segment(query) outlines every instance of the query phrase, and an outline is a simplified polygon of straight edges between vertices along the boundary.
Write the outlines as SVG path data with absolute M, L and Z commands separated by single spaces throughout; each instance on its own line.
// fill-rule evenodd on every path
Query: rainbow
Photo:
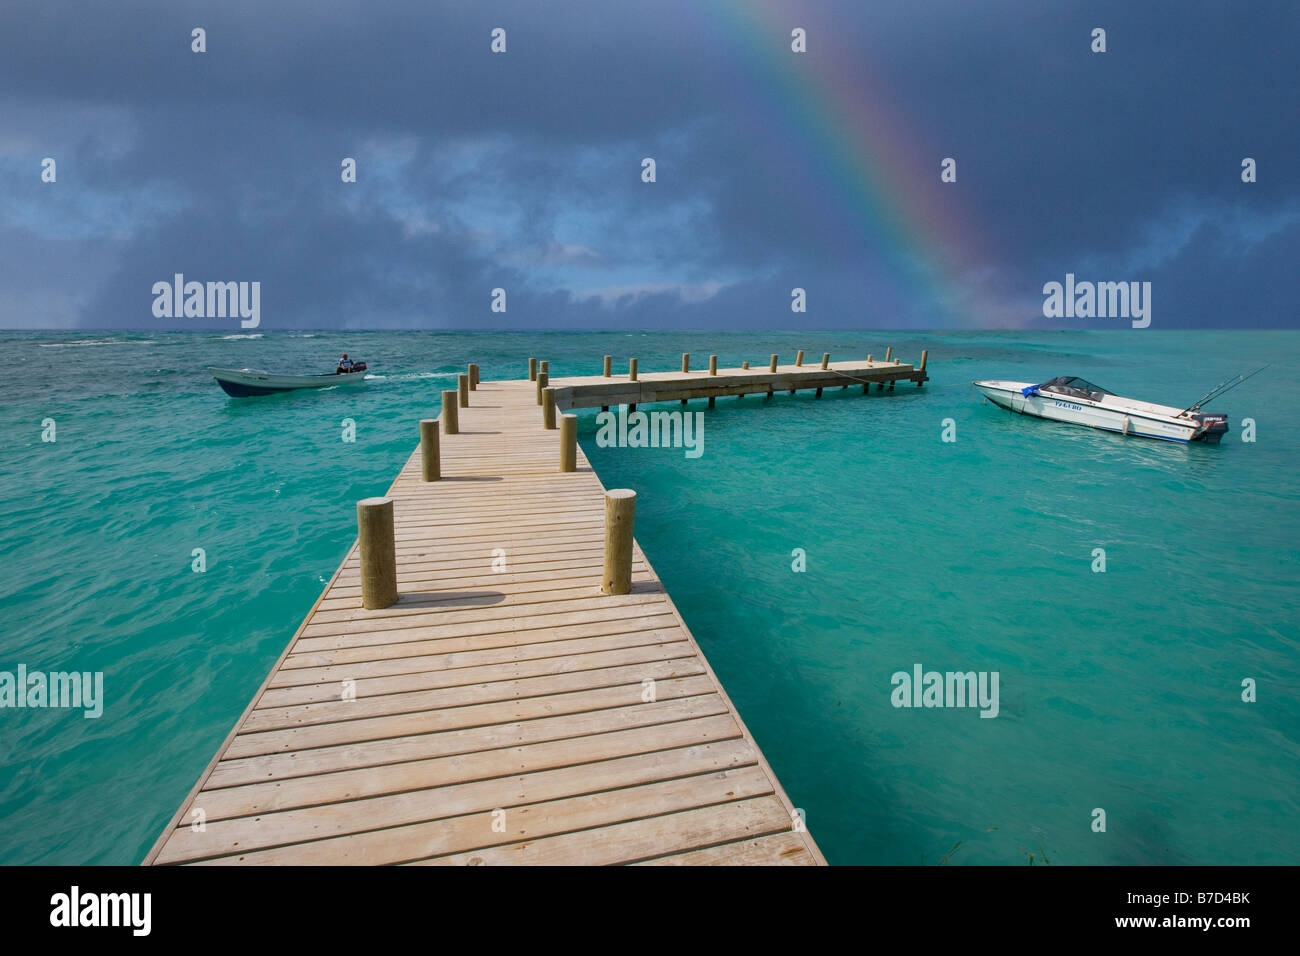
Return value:
M 708 0 L 700 7 L 735 50 L 760 95 L 748 102 L 771 123 L 770 108 L 775 103 L 789 126 L 799 154 L 845 202 L 840 206 L 850 225 L 872 243 L 909 300 L 941 312 L 926 324 L 953 326 L 1007 326 L 1010 316 L 978 291 L 978 276 L 988 268 L 988 242 L 965 220 L 957 185 L 940 183 L 940 161 L 945 154 L 918 142 L 908 123 L 889 109 L 886 96 L 872 94 L 887 87 L 870 72 L 870 64 L 835 45 L 833 26 L 812 22 L 807 10 L 792 14 L 775 0 Z M 791 50 L 791 32 L 796 26 L 806 29 L 809 53 L 797 54 Z

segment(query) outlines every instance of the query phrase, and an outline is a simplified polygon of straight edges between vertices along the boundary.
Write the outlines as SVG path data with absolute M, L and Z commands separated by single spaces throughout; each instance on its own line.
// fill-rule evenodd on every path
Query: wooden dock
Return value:
M 148 864 L 822 864 L 825 860 L 642 552 L 633 545 L 630 593 L 601 594 L 605 490 L 579 448 L 575 473 L 559 472 L 560 431 L 543 428 L 535 383 L 523 380 L 480 383 L 458 413 L 460 433 L 441 436 L 441 480 L 422 482 L 418 447 L 392 485 L 398 600 L 381 610 L 363 610 L 358 547 L 355 543 L 246 710 L 144 861 Z M 701 398 L 775 391 L 926 379 L 922 365 L 858 362 L 727 370 L 568 378 L 552 384 L 560 408 Z

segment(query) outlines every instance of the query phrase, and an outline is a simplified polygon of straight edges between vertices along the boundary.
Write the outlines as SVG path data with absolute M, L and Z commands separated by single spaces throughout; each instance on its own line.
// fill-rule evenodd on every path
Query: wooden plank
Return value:
M 725 826 L 729 815 L 725 805 L 771 792 L 771 780 L 758 768 L 753 766 L 514 807 L 505 814 L 503 833 L 494 831 L 492 814 L 483 812 L 431 822 L 383 829 L 222 858 L 216 861 L 269 864 L 337 862 L 370 865 L 397 863 L 472 851 L 497 843 L 518 846 L 518 841 L 533 842 L 550 835 L 576 831 L 590 832 L 596 828 L 652 816 L 660 816 L 700 806 L 724 805 L 713 809 L 711 827 Z M 773 825 L 765 819 L 750 826 Z
M 716 694 L 698 696 L 541 718 L 437 733 L 425 733 L 354 743 L 341 736 L 330 744 L 305 750 L 224 760 L 209 778 L 208 788 L 224 788 L 265 781 L 324 774 L 356 768 L 370 768 L 366 787 L 406 785 L 411 767 L 391 767 L 450 755 L 482 752 L 537 742 L 563 740 L 626 729 L 724 715 L 728 712 Z M 731 724 L 702 726 L 709 732 L 731 733 Z
M 647 866 L 667 866 L 700 865 L 723 866 L 750 865 L 807 865 L 815 863 L 802 839 L 794 832 L 784 832 L 753 839 L 646 860 L 634 865 Z
M 500 808 L 508 818 L 513 809 L 589 791 L 615 790 L 705 772 L 718 772 L 753 764 L 753 751 L 744 741 L 734 740 L 708 746 L 657 752 L 494 779 L 469 782 L 349 802 L 310 807 L 269 815 L 210 822 L 202 833 L 184 827 L 168 850 L 173 860 L 201 859 L 473 814 L 488 814 Z
M 259 732 L 246 730 L 237 736 L 226 751 L 226 759 L 304 750 L 344 742 L 357 742 L 495 724 L 643 703 L 640 682 L 564 693 L 475 703 L 460 706 L 356 719 L 341 719 L 335 722 Z M 656 700 L 666 700 L 712 693 L 712 685 L 705 676 L 696 676 L 657 681 Z
M 664 851 L 681 851 L 788 829 L 791 822 L 781 802 L 772 796 L 680 811 L 630 822 L 576 832 L 546 839 L 535 839 L 499 847 L 485 847 L 468 852 L 420 861 L 425 865 L 607 865 L 633 863 Z

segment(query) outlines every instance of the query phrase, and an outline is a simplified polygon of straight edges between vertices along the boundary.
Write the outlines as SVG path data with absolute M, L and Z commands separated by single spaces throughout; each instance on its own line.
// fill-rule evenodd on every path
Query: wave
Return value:
M 263 333 L 253 333 L 249 334 L 231 334 L 219 336 L 223 340 L 254 339 L 260 339 L 263 337 Z
M 434 372 L 425 371 L 421 372 L 413 372 L 384 376 L 377 376 L 369 375 L 366 377 L 381 377 L 396 381 L 417 380 L 434 378 L 455 379 L 458 373 L 454 372 Z
M 39 347 L 49 348 L 78 347 L 129 344 L 149 344 L 152 340 L 117 339 L 119 340 L 74 340 L 58 343 L 38 343 Z

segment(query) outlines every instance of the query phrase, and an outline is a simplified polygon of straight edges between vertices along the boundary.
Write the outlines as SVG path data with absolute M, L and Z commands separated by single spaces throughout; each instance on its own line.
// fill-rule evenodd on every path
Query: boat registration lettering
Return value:
M 1059 401 L 1055 401 L 1054 404 L 1059 407 L 1080 411 L 1084 410 L 1082 406 L 1070 403 Z

